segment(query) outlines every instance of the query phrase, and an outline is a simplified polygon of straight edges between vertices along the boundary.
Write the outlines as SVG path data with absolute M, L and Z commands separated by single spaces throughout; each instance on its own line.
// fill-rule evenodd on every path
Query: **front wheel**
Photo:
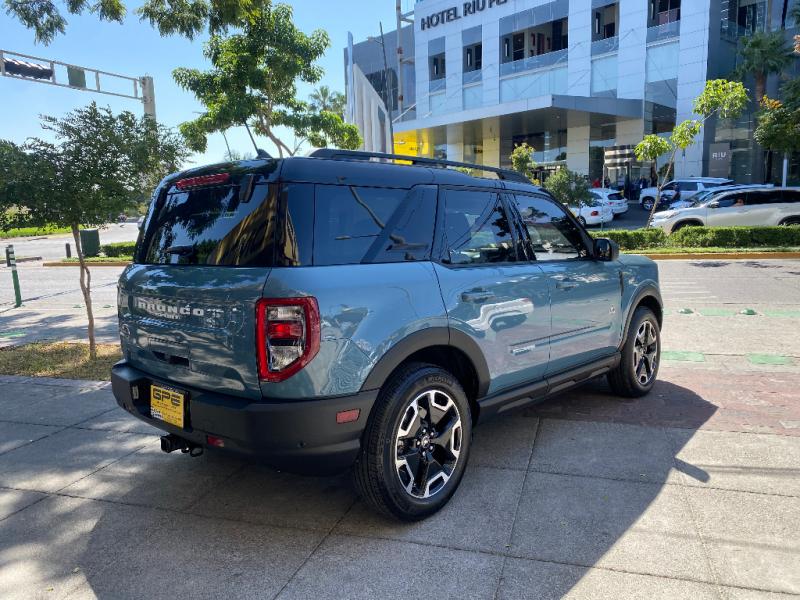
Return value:
M 583 227 L 586 227 L 586 221 L 584 217 L 580 216 L 579 216 L 577 220 Z
M 402 520 L 410 521 L 422 519 L 441 509 L 454 494 L 462 478 L 471 446 L 472 424 L 469 403 L 461 386 L 452 374 L 434 365 L 414 363 L 404 367 L 389 380 L 382 390 L 368 422 L 359 458 L 354 468 L 355 484 L 365 501 L 378 511 Z
M 644 198 L 641 205 L 643 209 L 643 210 L 650 211 L 652 210 L 654 202 L 654 200 L 650 198 Z
M 619 365 L 608 374 L 608 381 L 613 391 L 620 396 L 629 397 L 640 397 L 646 395 L 652 388 L 656 380 L 660 362 L 660 327 L 657 319 L 653 311 L 641 305 L 634 313 L 622 351 L 621 359 Z

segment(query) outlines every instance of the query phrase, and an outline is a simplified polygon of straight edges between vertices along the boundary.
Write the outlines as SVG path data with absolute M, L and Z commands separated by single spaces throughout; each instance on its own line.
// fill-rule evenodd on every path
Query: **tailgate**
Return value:
M 255 355 L 255 303 L 261 296 L 270 269 L 262 268 L 186 267 L 163 265 L 133 265 L 120 278 L 120 332 L 123 351 L 131 365 L 166 381 L 255 399 L 261 397 Z

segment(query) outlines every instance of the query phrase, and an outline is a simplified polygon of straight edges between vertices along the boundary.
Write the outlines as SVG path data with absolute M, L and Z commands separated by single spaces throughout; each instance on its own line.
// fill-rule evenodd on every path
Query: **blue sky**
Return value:
M 209 67 L 202 55 L 202 40 L 189 41 L 177 36 L 162 38 L 148 23 L 141 23 L 133 13 L 137 4 L 128 4 L 129 16 L 123 24 L 101 22 L 91 15 L 69 16 L 66 34 L 59 36 L 48 46 L 34 44 L 33 33 L 5 14 L 0 13 L 0 49 L 23 53 L 132 76 L 152 75 L 154 79 L 158 121 L 169 126 L 177 126 L 180 122 L 193 118 L 193 112 L 203 109 L 191 93 L 183 91 L 174 83 L 171 73 L 178 66 L 205 68 Z M 381 19 L 386 32 L 394 29 L 394 0 L 283 0 L 294 7 L 295 24 L 306 33 L 318 28 L 327 29 L 332 43 L 320 65 L 325 69 L 322 83 L 344 93 L 343 50 L 347 43 L 347 31 L 352 31 L 356 41 L 378 34 Z M 21 142 L 30 136 L 43 136 L 39 122 L 39 114 L 59 115 L 95 100 L 118 111 L 127 109 L 141 115 L 141 102 L 0 77 L 0 104 L 4 117 L 0 123 L 0 138 Z M 194 165 L 219 161 L 224 156 L 225 144 L 220 133 L 210 136 L 206 153 L 192 157 Z M 252 153 L 252 146 L 243 127 L 229 131 L 228 137 L 232 148 Z M 272 153 L 272 147 L 265 138 L 258 138 L 259 145 Z M 305 97 L 313 90 L 309 87 L 301 87 L 300 97 Z M 284 139 L 291 142 L 292 134 L 284 134 Z M 410 4 L 410 0 L 404 0 L 404 6 Z

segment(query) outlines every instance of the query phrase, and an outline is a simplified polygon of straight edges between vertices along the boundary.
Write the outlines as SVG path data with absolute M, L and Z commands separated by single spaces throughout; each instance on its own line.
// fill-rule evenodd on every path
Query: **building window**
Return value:
M 480 70 L 482 69 L 482 44 L 480 43 L 468 46 L 464 48 L 464 62 L 463 71 L 468 72 Z
M 513 62 L 527 58 L 565 49 L 568 47 L 568 19 L 564 18 L 535 26 L 503 36 L 501 40 L 502 52 L 502 63 Z
M 669 23 L 675 22 L 680 20 L 680 14 L 681 0 L 650 0 L 649 5 L 649 26 L 654 26 L 665 25 Z
M 594 10 L 593 29 L 593 41 L 597 41 L 617 36 L 618 4 L 612 4 L 601 8 Z
M 390 110 L 398 110 L 398 80 L 396 70 L 390 67 L 388 71 L 382 70 L 367 74 L 365 75 L 373 87 L 387 105 Z
M 444 79 L 446 75 L 445 58 L 445 53 L 441 53 L 430 57 L 430 80 L 437 80 Z

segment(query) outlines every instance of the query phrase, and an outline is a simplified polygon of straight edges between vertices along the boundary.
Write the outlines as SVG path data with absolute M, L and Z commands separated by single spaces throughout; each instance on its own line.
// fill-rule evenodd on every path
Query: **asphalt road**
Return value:
M 13 244 L 17 257 L 26 257 L 39 256 L 46 260 L 57 260 L 65 257 L 65 244 L 70 243 L 74 255 L 74 242 L 71 234 L 8 239 L 0 238 L 0 245 L 3 249 L 9 244 Z M 100 244 L 128 241 L 135 241 L 139 233 L 135 221 L 134 223 L 114 224 L 108 225 L 100 229 Z

